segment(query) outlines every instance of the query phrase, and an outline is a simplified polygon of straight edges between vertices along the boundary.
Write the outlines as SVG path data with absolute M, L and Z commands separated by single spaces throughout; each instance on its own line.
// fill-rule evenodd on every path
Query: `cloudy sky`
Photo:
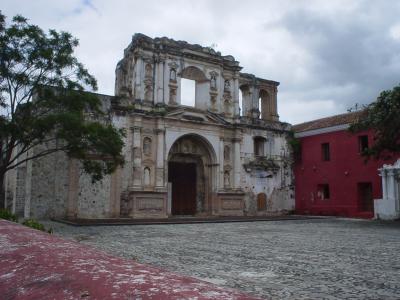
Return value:
M 243 72 L 251 73 L 263 78 L 279 81 L 278 108 L 281 121 L 296 123 L 345 112 L 356 103 L 368 103 L 374 100 L 381 90 L 388 89 L 400 83 L 400 0 L 346 0 L 342 1 L 324 0 L 317 1 L 283 0 L 230 0 L 171 0 L 167 1 L 137 0 L 2 0 L 1 10 L 8 18 L 18 13 L 29 18 L 31 23 L 36 24 L 45 29 L 53 28 L 70 32 L 81 41 L 76 54 L 98 81 L 100 93 L 113 94 L 115 77 L 114 72 L 117 61 L 122 58 L 123 50 L 129 43 L 134 32 L 140 32 L 152 37 L 165 36 L 207 46 L 213 45 L 224 55 L 233 55 L 244 67 Z

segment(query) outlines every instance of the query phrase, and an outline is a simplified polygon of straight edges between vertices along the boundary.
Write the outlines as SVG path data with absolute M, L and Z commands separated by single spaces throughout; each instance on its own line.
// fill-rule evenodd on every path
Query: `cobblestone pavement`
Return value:
M 375 221 L 340 219 L 316 219 L 310 220 L 239 223 L 204 224 L 75 227 L 52 222 L 46 223 L 53 228 L 55 234 L 74 239 L 113 254 L 211 282 L 221 286 L 235 288 L 256 296 L 272 299 L 400 299 L 400 223 L 382 223 Z

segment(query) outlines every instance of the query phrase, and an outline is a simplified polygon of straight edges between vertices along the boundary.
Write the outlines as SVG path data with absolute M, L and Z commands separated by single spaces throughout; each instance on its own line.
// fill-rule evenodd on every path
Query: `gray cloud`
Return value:
M 390 34 L 390 28 L 396 24 L 399 10 L 398 2 L 380 2 L 362 1 L 356 9 L 338 14 L 319 14 L 307 8 L 303 8 L 287 13 L 275 26 L 283 26 L 294 38 L 301 47 L 307 51 L 312 60 L 307 67 L 309 78 L 313 83 L 307 91 L 302 91 L 302 87 L 298 85 L 288 85 L 286 90 L 296 96 L 296 91 L 300 93 L 300 99 L 306 102 L 306 96 L 311 101 L 317 97 L 332 101 L 341 109 L 352 106 L 356 103 L 368 103 L 375 99 L 380 90 L 389 88 L 400 82 L 399 78 L 400 62 L 400 41 L 393 38 Z
M 195 1 L 179 0 L 172 1 L 90 0 L 39 0 L 33 1 L 3 0 L 3 13 L 10 17 L 18 13 L 30 18 L 32 22 L 42 27 L 69 31 L 81 41 L 76 55 L 99 80 L 99 92 L 113 94 L 115 66 L 135 32 L 141 32 L 150 36 L 166 36 L 204 45 L 218 44 L 217 49 L 224 54 L 230 54 L 240 61 L 245 71 L 264 78 L 280 81 L 278 104 L 281 119 L 294 123 L 343 112 L 355 103 L 365 103 L 374 100 L 381 90 L 390 88 L 399 83 L 400 57 L 400 22 L 398 18 L 400 11 L 400 1 L 339 0 L 333 1 L 301 0 L 297 1 L 283 0 L 222 1 L 202 0 Z

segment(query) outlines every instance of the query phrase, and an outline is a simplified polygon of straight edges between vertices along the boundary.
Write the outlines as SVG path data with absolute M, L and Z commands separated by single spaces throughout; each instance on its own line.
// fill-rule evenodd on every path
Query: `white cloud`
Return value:
M 394 39 L 400 41 L 400 23 L 398 23 L 396 24 L 390 28 L 390 36 Z

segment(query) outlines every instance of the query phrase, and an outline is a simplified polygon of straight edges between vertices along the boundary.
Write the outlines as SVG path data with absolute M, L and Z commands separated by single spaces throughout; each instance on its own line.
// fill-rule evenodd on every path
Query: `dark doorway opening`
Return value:
M 264 193 L 259 193 L 257 196 L 257 209 L 258 211 L 262 211 L 266 210 L 266 194 Z
M 174 215 L 194 215 L 196 212 L 196 181 L 197 177 L 196 170 L 196 163 L 169 162 L 168 167 L 168 180 L 171 184 L 172 192 L 171 190 L 172 202 L 171 213 Z
M 367 212 L 373 212 L 373 201 L 372 184 L 369 182 L 366 182 L 362 183 L 358 183 L 358 191 L 359 203 L 360 211 Z

